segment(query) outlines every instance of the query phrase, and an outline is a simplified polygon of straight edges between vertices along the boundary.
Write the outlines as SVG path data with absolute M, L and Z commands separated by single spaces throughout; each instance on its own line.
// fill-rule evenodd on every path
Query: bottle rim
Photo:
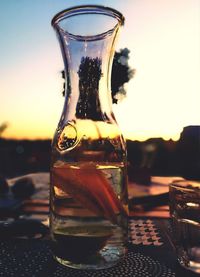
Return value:
M 180 179 L 172 181 L 172 183 L 170 183 L 170 188 L 176 189 L 178 190 L 180 189 L 188 191 L 199 190 L 200 190 L 200 182 L 198 181 L 183 179 Z
M 75 6 L 61 11 L 54 16 L 51 21 L 51 25 L 56 29 L 62 29 L 59 25 L 60 22 L 65 19 L 75 16 L 86 14 L 96 14 L 109 16 L 117 20 L 120 26 L 124 25 L 125 18 L 124 17 L 120 12 L 112 8 L 104 6 L 98 5 L 82 5 L 78 6 Z M 88 36 L 87 39 L 89 40 L 93 40 L 95 36 L 96 38 L 104 36 L 111 32 L 114 28 L 115 30 L 116 24 L 113 29 L 106 32 L 105 33 L 94 36 Z M 82 36 L 72 34 L 66 31 L 65 32 L 72 38 L 77 39 L 81 39 L 82 41 Z
M 98 5 L 82 5 L 78 6 L 75 6 L 61 11 L 54 16 L 51 21 L 52 26 L 55 26 L 61 20 L 68 17 L 80 14 L 84 14 L 88 13 L 93 14 L 102 14 L 116 18 L 120 24 L 121 25 L 123 25 L 125 20 L 124 16 L 120 12 L 115 9 L 109 7 Z

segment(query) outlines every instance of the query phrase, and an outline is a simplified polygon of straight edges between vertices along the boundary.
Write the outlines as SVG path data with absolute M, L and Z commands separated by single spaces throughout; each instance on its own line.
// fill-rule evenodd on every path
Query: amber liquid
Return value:
M 78 268 L 95 268 L 93 269 L 110 267 L 121 259 L 126 252 L 127 234 L 127 195 L 125 174 L 123 164 L 103 164 L 87 163 L 67 164 L 58 162 L 52 169 L 51 174 L 51 216 L 50 220 L 52 237 L 54 246 L 54 253 L 57 260 L 65 265 Z

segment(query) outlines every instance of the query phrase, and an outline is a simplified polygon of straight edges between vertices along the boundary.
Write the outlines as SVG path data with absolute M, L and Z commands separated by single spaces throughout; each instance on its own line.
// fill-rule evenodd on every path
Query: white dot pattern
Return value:
M 134 253 L 130 252 L 124 260 L 116 266 L 109 269 L 97 271 L 83 271 L 71 269 L 66 270 L 66 269 L 62 267 L 58 267 L 56 271 L 53 276 L 58 277 L 95 277 L 137 277 L 175 277 L 175 273 L 164 265 L 159 262 L 152 259 L 151 257 L 145 256 L 139 253 Z
M 130 219 L 129 224 L 129 242 L 136 245 L 150 245 L 159 246 L 163 245 L 163 243 L 161 235 L 158 229 L 152 220 L 148 219 L 149 220 L 134 219 Z

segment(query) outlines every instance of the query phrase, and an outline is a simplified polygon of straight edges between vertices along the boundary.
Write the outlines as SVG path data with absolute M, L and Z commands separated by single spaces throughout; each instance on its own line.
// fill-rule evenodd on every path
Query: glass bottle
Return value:
M 111 86 L 111 70 L 115 47 L 116 38 L 120 28 L 124 22 L 123 15 L 114 9 L 92 5 L 75 7 L 59 12 L 52 20 L 52 24 L 57 34 L 64 60 L 66 81 L 64 107 L 52 143 L 51 181 L 50 188 L 50 228 L 54 255 L 57 261 L 66 266 L 82 269 L 97 269 L 110 267 L 117 263 L 126 254 L 128 205 L 127 188 L 126 149 L 125 143 L 112 111 Z

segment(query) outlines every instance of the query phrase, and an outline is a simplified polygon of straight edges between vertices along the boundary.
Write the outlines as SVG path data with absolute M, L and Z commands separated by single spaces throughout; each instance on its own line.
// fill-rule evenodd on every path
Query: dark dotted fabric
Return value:
M 158 262 L 147 256 L 145 256 L 139 253 L 128 253 L 126 259 L 125 259 L 120 263 L 116 266 L 109 269 L 102 270 L 94 272 L 85 271 L 83 272 L 78 270 L 78 271 L 71 269 L 70 268 L 67 272 L 64 267 L 58 267 L 53 276 L 58 277 L 65 277 L 72 276 L 76 277 L 80 276 L 87 277 L 85 276 L 92 277 L 111 277 L 109 276 L 118 277 L 124 276 L 137 277 L 154 277 L 158 276 L 167 277 L 175 277 L 175 273 L 164 265 Z
M 24 240 L 12 240 L 5 242 L 0 242 L 0 276 L 29 277 L 66 277 L 70 276 L 73 277 L 91 277 L 121 277 L 125 276 L 138 277 L 175 277 L 175 273 L 163 263 L 163 264 L 158 261 L 153 259 L 150 257 L 140 253 L 129 251 L 125 259 L 123 260 L 117 265 L 111 268 L 102 270 L 95 271 L 77 270 L 65 267 L 54 261 L 48 241 L 42 240 Z

